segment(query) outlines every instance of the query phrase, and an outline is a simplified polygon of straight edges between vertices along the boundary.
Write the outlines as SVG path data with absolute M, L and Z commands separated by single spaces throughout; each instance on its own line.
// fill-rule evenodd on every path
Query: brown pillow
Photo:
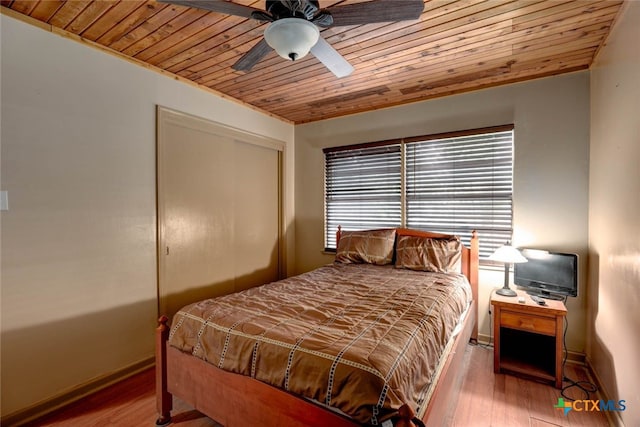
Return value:
M 368 263 L 378 265 L 386 265 L 392 262 L 395 238 L 396 233 L 395 229 L 385 229 L 381 230 L 353 231 L 342 231 L 337 249 L 335 261 L 342 263 Z
M 462 245 L 458 237 L 448 239 L 420 237 L 410 236 L 400 236 L 397 243 L 396 252 L 396 267 L 422 271 L 439 272 L 461 272 L 461 263 Z

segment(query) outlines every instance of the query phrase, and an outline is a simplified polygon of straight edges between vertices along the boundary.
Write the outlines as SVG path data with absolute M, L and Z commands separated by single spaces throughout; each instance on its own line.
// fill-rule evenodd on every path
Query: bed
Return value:
M 469 247 L 464 247 L 456 236 L 400 228 L 351 232 L 338 230 L 336 262 L 304 274 L 234 294 L 190 304 L 175 314 L 171 327 L 166 316 L 161 316 L 156 335 L 156 369 L 157 425 L 165 425 L 171 422 L 172 397 L 176 396 L 224 426 L 350 426 L 377 425 L 403 427 L 441 423 L 447 415 L 452 395 L 459 383 L 464 350 L 468 341 L 477 337 L 478 240 L 474 231 Z

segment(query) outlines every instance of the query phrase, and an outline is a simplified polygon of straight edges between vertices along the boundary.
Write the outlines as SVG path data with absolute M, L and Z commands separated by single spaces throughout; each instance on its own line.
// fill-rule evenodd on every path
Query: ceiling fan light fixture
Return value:
M 301 18 L 283 18 L 269 24 L 264 33 L 264 37 L 268 45 L 274 49 L 281 57 L 292 61 L 302 58 L 307 55 L 312 47 L 317 43 L 319 36 L 319 30 L 313 23 Z

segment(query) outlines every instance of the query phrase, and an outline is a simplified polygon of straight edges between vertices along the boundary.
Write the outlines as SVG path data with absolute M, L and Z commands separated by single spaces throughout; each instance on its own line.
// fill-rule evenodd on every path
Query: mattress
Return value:
M 247 376 L 339 410 L 362 424 L 377 425 L 396 414 L 399 407 L 408 403 L 419 415 L 424 410 L 440 365 L 441 357 L 451 342 L 460 320 L 471 300 L 471 289 L 464 275 L 452 273 L 430 273 L 366 264 L 341 264 L 335 263 L 304 274 L 230 295 L 202 301 L 184 307 L 174 316 L 169 338 L 170 345 L 227 371 Z

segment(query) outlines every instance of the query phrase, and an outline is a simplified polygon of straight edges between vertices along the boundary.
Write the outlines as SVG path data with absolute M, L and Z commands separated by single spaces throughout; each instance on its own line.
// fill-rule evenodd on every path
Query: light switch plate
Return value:
M 0 211 L 8 211 L 8 191 L 0 191 Z

